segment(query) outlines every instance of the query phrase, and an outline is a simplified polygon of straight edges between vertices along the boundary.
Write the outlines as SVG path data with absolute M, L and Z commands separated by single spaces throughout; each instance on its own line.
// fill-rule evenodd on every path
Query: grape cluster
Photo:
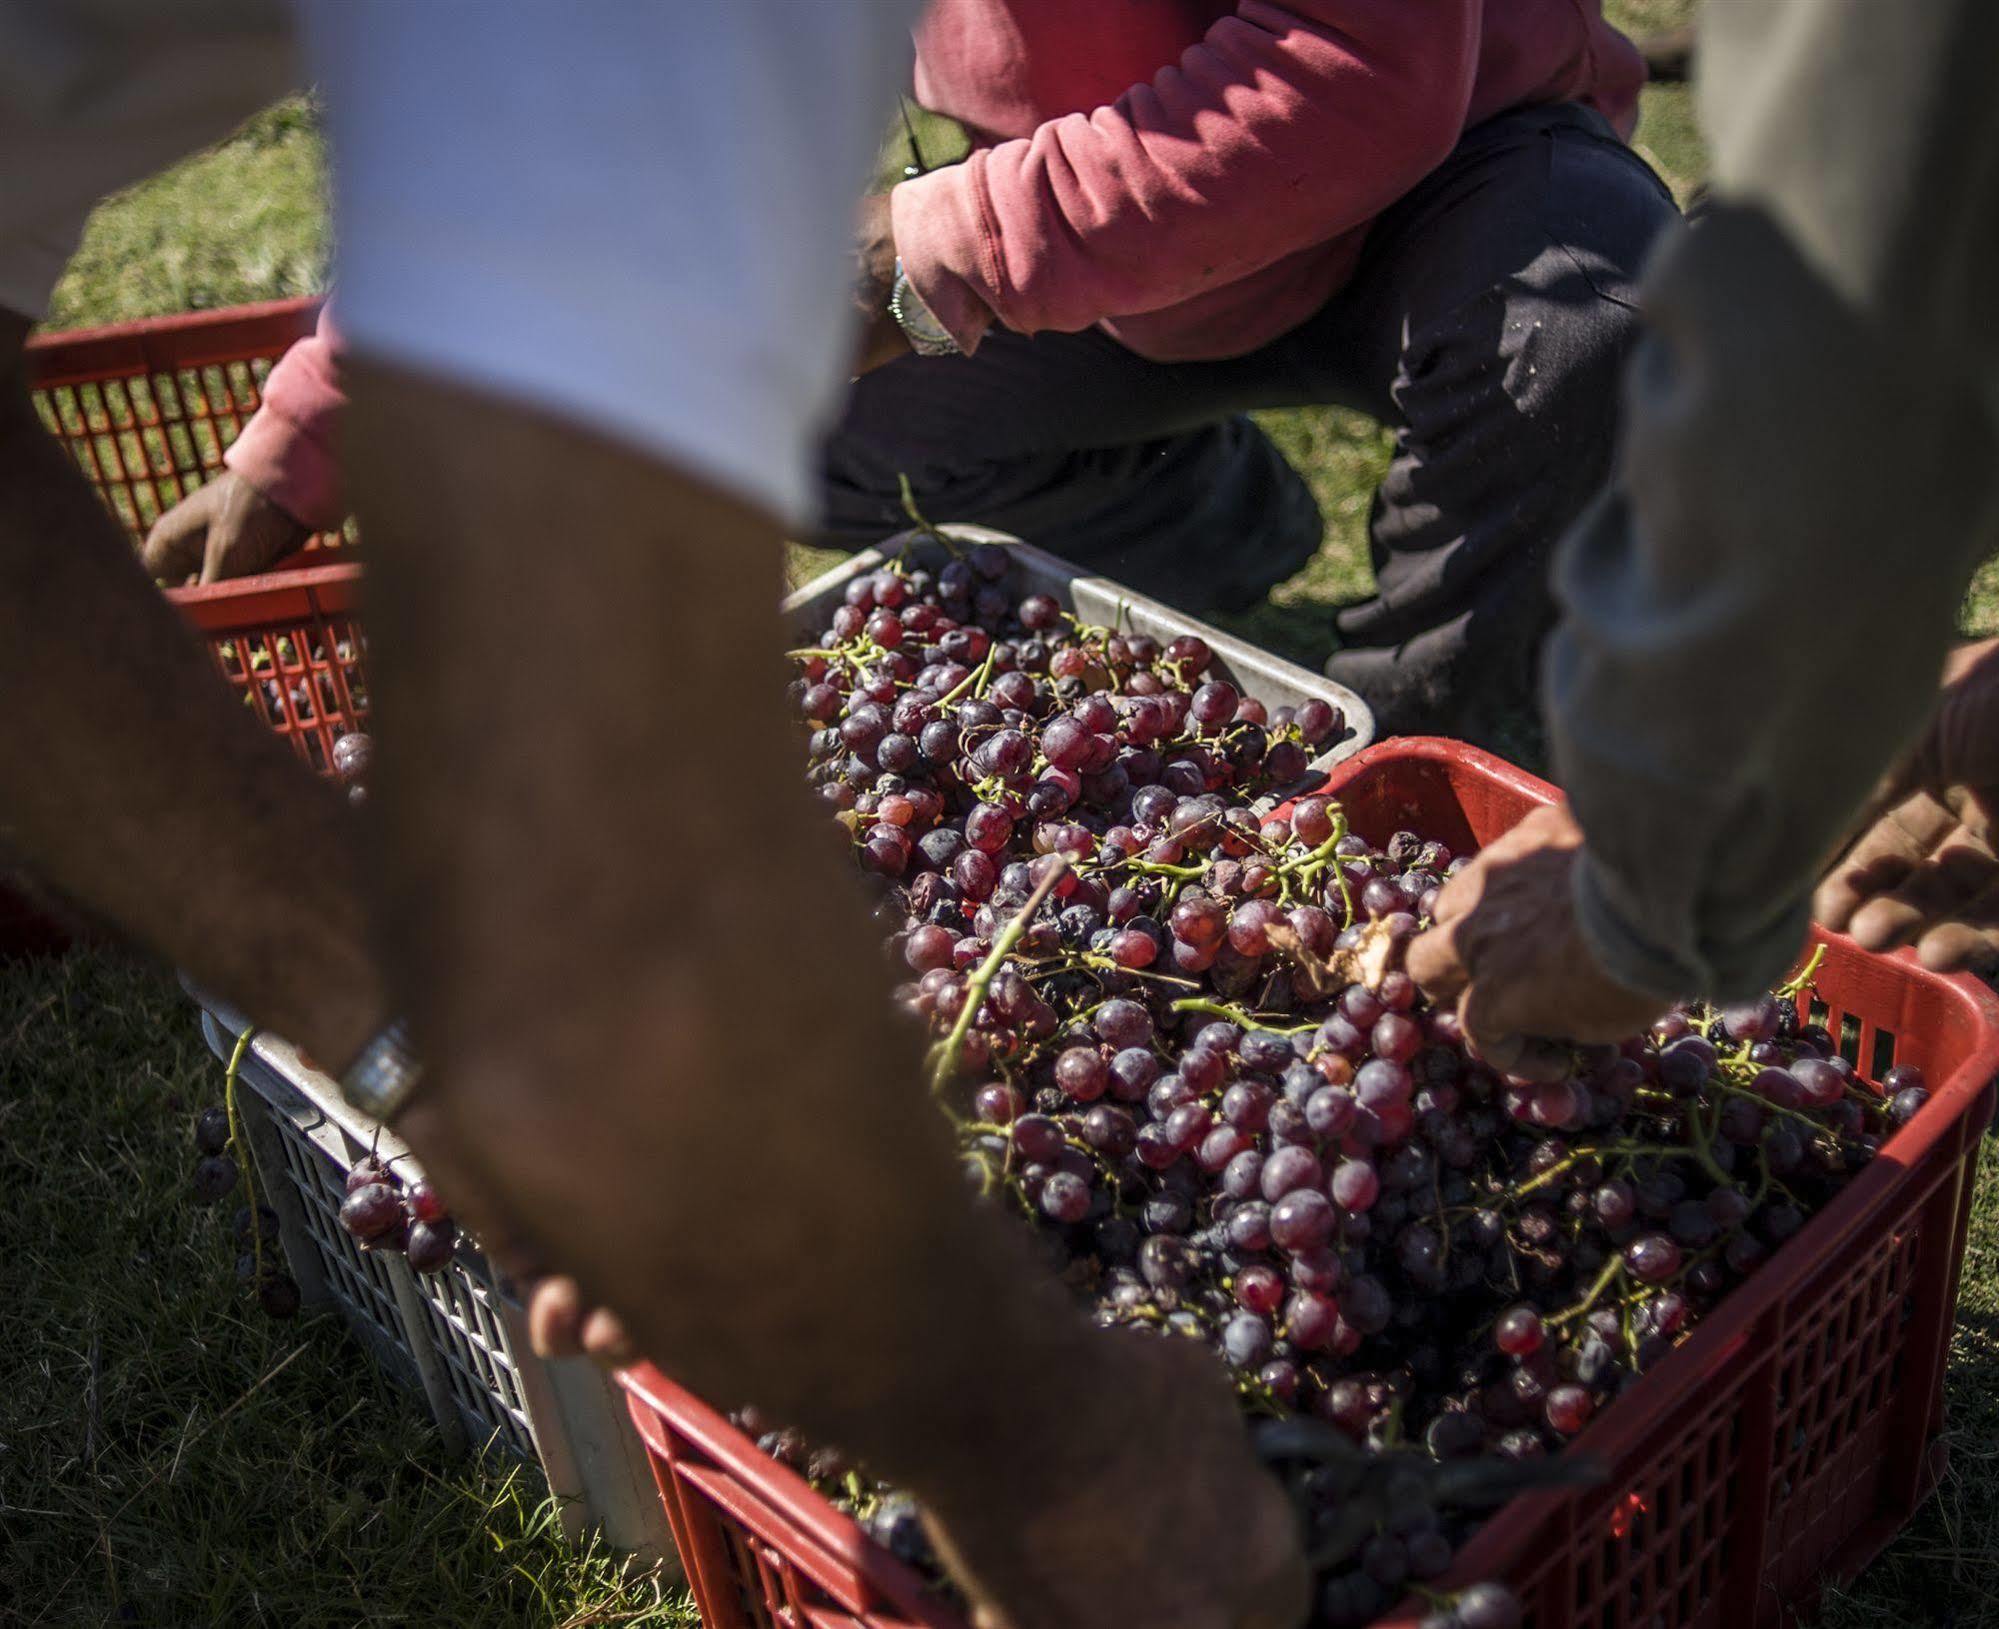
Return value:
M 282 1255 L 278 1248 L 278 1217 L 266 1205 L 240 1205 L 232 1218 L 231 1239 L 237 1251 L 236 1272 L 266 1315 L 283 1321 L 296 1315 L 302 1302 L 298 1285 L 284 1269 Z M 202 1109 L 195 1117 L 193 1135 L 198 1157 L 190 1180 L 194 1196 L 201 1204 L 218 1204 L 237 1190 L 241 1174 L 231 1151 L 234 1142 L 229 1112 L 219 1105 Z
M 337 1216 L 342 1227 L 363 1249 L 401 1252 L 413 1270 L 426 1273 L 444 1270 L 454 1259 L 460 1234 L 442 1199 L 430 1185 L 421 1181 L 406 1185 L 390 1165 L 370 1156 L 359 1161 L 345 1174 L 345 1195 Z
M 370 704 L 366 681 L 359 664 L 362 649 L 353 637 L 317 638 L 305 649 L 308 662 L 301 662 L 299 645 L 293 637 L 279 634 L 268 643 L 223 641 L 216 651 L 226 671 L 236 673 L 247 667 L 249 681 L 241 691 L 243 704 L 255 709 L 261 699 L 263 714 L 272 721 L 291 720 L 301 726 L 297 736 L 314 770 L 324 772 L 330 767 L 316 728 L 334 718 L 365 716 Z
M 890 955 L 909 971 L 897 999 L 934 1036 L 932 1086 L 958 1128 L 970 1182 L 1021 1215 L 1100 1322 L 1211 1345 L 1252 1419 L 1310 1421 L 1335 1445 L 1284 1466 L 1324 1564 L 1316 1624 L 1360 1626 L 1445 1572 L 1477 1514 L 1450 1501 L 1494 1464 L 1529 1478 L 1830 1198 L 1925 1101 L 1920 1074 L 1897 1068 L 1875 1090 L 1798 1009 L 1804 985 L 1722 1012 L 1687 1007 L 1625 1045 L 1579 1048 L 1566 1079 L 1540 1084 L 1501 1075 L 1468 1053 L 1454 1013 L 1427 1007 L 1399 960 L 1464 856 L 1407 830 L 1370 844 L 1325 796 L 1274 806 L 1344 723 L 1323 701 L 1269 710 L 1222 677 L 1198 637 L 1159 642 L 1078 623 L 1047 595 L 1009 595 L 1007 551 L 985 546 L 930 572 L 899 563 L 855 577 L 816 646 L 796 653 L 791 702 L 809 729 L 809 778 L 850 834 L 860 870 L 877 878 Z M 1438 1629 L 1506 1629 L 1520 1610 L 1502 1588 L 1432 1598 Z M 828 1489 L 911 1544 L 906 1500 L 871 1485 Z M 809 1471 L 810 1446 L 765 1428 L 764 1446 Z
M 1006 549 L 984 544 L 936 572 L 886 568 L 854 578 L 816 647 L 794 652 L 793 706 L 810 726 L 810 780 L 853 831 L 862 867 L 887 879 L 929 874 L 928 905 L 983 905 L 1004 889 L 1003 868 L 1058 852 L 1081 858 L 1187 798 L 1200 798 L 1248 844 L 1257 830 L 1246 797 L 1300 783 L 1313 756 L 1345 735 L 1344 716 L 1322 699 L 1271 710 L 1216 673 L 1208 643 L 1190 635 L 1169 642 L 1080 623 L 1045 593 L 1014 600 L 1001 586 L 1012 565 Z M 1103 929 L 1122 935 L 1115 953 L 1137 967 L 1169 949 L 1160 924 L 1110 912 L 1107 895 L 1093 904 Z M 1163 863 L 1185 857 L 1184 835 L 1160 828 L 1149 845 Z M 965 922 L 940 910 L 935 925 L 949 930 Z M 920 943 L 947 954 L 935 935 Z

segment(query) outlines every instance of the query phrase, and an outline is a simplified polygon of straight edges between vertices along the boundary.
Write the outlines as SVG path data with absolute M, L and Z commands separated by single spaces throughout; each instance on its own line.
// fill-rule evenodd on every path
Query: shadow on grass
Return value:
M 1319 672 L 1338 645 L 1334 621 L 1338 606 L 1325 603 L 1282 604 L 1272 600 L 1239 612 L 1209 612 L 1206 618 L 1220 628 L 1314 672 Z

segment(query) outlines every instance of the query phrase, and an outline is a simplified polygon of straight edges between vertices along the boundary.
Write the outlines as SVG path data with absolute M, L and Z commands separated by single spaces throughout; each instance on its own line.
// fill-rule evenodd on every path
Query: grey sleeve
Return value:
M 1652 994 L 1741 996 L 1776 979 L 1799 948 L 1811 889 L 1877 779 L 1922 726 L 1971 570 L 1999 545 L 1999 105 L 1988 84 L 1999 49 L 1999 6 L 1981 0 L 1734 0 L 1705 13 L 1702 111 L 1715 145 L 1720 208 L 1664 249 L 1647 283 L 1650 329 L 1630 376 L 1618 483 L 1557 556 L 1556 585 L 1565 616 L 1550 646 L 1545 682 L 1555 760 L 1588 839 L 1576 877 L 1578 917 L 1608 969 Z
M 1651 330 L 1632 368 L 1619 484 L 1559 553 L 1556 582 L 1565 617 L 1549 649 L 1546 679 L 1555 762 L 1588 838 L 1577 880 L 1579 915 L 1606 967 L 1626 982 L 1656 994 L 1740 996 L 1775 979 L 1799 948 L 1810 889 L 1875 781 L 1926 716 L 1971 569 L 1999 543 L 1999 443 L 1987 397 L 1951 361 L 1840 297 L 1763 210 L 1725 206 L 1663 253 L 1647 291 Z

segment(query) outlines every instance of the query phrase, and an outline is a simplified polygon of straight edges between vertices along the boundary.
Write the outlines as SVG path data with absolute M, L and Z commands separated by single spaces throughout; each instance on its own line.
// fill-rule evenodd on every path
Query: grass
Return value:
M 447 1461 L 420 1405 L 386 1385 L 333 1320 L 278 1326 L 246 1311 L 233 1282 L 224 1218 L 187 1199 L 189 1113 L 217 1096 L 219 1076 L 172 981 L 117 955 L 84 953 L 0 972 L 0 1257 L 14 1292 L 0 1350 L 0 1624 L 688 1624 L 684 1597 L 620 1577 L 604 1557 L 568 1553 L 525 1479 L 485 1463 Z M 220 148 L 106 203 L 55 296 L 52 328 L 303 293 L 322 285 L 328 245 L 322 148 L 308 105 L 294 100 L 265 113 Z M 1834 1593 L 1822 1620 L 1833 1629 L 1970 1629 L 1999 1621 L 1999 1476 L 1999 1172 L 1981 1178 L 1949 1378 L 1954 1464 L 1947 1484 L 1854 1590 Z M 1235 625 L 1272 648 L 1308 658 L 1324 652 L 1330 607 L 1371 588 L 1365 533 L 1369 499 L 1389 455 L 1387 434 L 1357 413 L 1318 408 L 1265 415 L 1262 421 L 1314 488 L 1328 521 L 1321 554 Z M 1686 89 L 1648 89 L 1638 143 L 1684 199 L 1706 171 Z M 1684 20 L 1693 0 L 1618 0 L 1612 17 L 1638 33 Z M 1987 569 L 1966 605 L 1967 631 L 1999 632 L 1999 571 Z M 955 132 L 918 114 L 926 159 L 951 156 Z M 796 581 L 826 564 L 802 549 L 790 563 Z
M 77 254 L 53 294 L 46 326 L 56 329 L 314 293 L 325 287 L 330 245 L 323 144 L 311 106 L 302 98 L 290 98 L 250 120 L 227 143 L 123 192 L 93 214 Z
M 537 1477 L 518 1468 L 447 1457 L 420 1402 L 390 1386 L 334 1318 L 279 1324 L 262 1317 L 235 1283 L 232 1206 L 198 1207 L 188 1191 L 194 1109 L 219 1100 L 221 1069 L 202 1041 L 188 1003 L 158 970 L 101 951 L 9 966 L 0 977 L 0 1251 L 11 1293 L 0 1344 L 0 1625 L 224 1625 L 613 1625 L 684 1629 L 698 1622 L 678 1589 L 622 1578 L 608 1557 L 567 1551 Z

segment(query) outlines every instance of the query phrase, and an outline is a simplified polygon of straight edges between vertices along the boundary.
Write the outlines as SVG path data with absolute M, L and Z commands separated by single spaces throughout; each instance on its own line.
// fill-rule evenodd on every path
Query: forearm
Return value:
M 924 1096 L 916 1036 L 892 1016 L 878 936 L 823 815 L 808 804 L 778 672 L 778 532 L 759 514 L 600 438 L 370 365 L 357 368 L 354 474 L 376 561 L 371 643 L 382 724 L 377 800 L 389 827 L 395 944 L 438 1092 L 471 1149 L 479 1117 L 501 1113 L 542 1152 L 504 1195 L 524 1214 L 579 1218 L 578 1235 L 532 1241 L 626 1318 L 641 1349 L 720 1403 L 751 1399 L 936 1498 L 982 1474 L 1004 1478 L 1025 1417 L 1096 1363 L 1090 1333 L 1028 1265 L 1004 1219 L 976 1211 L 963 1191 L 941 1119 Z M 582 1226 L 603 1171 L 643 1159 L 642 1211 L 621 1218 L 615 1251 Z
M 1589 838 L 1581 914 L 1609 970 L 1635 987 L 1661 994 L 1739 994 L 1775 976 L 1799 946 L 1810 887 L 1882 769 L 1912 737 L 1929 707 L 1969 570 L 1994 541 L 1992 421 L 1951 364 L 1843 301 L 1760 213 L 1725 208 L 1665 256 L 1647 292 L 1653 326 L 1629 386 L 1620 499 L 1566 542 L 1556 569 L 1565 618 L 1549 649 L 1550 721 L 1559 773 Z
M 175 614 L 146 579 L 127 541 L 35 417 L 19 367 L 23 320 L 0 315 L 0 712 L 0 813 L 39 872 L 222 995 L 331 1063 L 346 1059 L 382 1017 L 383 1001 L 367 948 L 353 820 L 342 802 L 232 700 Z
M 1479 7 L 1464 0 L 1413 8 L 1396 0 L 1248 0 L 1173 63 L 1108 106 L 1051 120 L 1030 135 L 974 154 L 967 162 L 903 183 L 892 192 L 895 237 L 913 283 L 967 349 L 993 320 L 1017 331 L 1077 331 L 1103 320 L 1149 312 L 1204 294 L 1372 219 L 1442 160 L 1461 132 L 1478 48 Z
M 263 388 L 263 402 L 224 456 L 228 467 L 305 527 L 324 531 L 338 528 L 346 517 L 347 509 L 338 446 L 347 402 L 340 355 L 340 338 L 328 308 L 323 309 L 314 335 L 296 342 L 274 366 Z

